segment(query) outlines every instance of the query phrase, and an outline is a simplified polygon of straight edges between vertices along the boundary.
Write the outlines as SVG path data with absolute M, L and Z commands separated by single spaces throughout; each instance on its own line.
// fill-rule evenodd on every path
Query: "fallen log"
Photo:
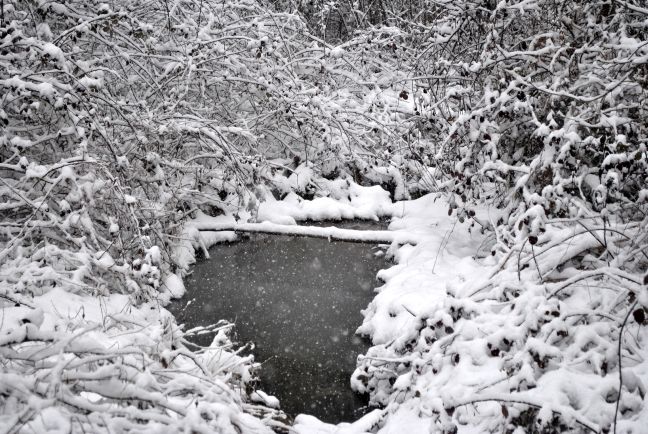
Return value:
M 378 244 L 417 244 L 417 238 L 411 234 L 397 231 L 363 230 L 343 229 L 335 227 L 325 227 L 290 225 L 284 225 L 267 222 L 258 223 L 224 224 L 217 224 L 203 221 L 194 223 L 197 229 L 201 231 L 212 231 L 216 232 L 227 231 L 239 233 L 260 233 L 274 235 L 281 235 L 305 237 L 323 238 L 332 241 Z

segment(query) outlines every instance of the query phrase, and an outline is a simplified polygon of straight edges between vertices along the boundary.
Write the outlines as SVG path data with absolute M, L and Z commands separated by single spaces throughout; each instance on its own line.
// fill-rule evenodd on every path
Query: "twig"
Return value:
M 0 294 L 0 298 L 6 299 L 7 300 L 15 304 L 18 304 L 26 306 L 30 308 L 31 309 L 35 309 L 35 307 L 29 303 L 25 302 L 13 297 L 6 294 Z
M 490 401 L 514 403 L 526 405 L 537 408 L 543 408 L 542 404 L 535 402 L 528 398 L 499 394 L 484 394 L 464 400 L 455 403 L 455 406 L 463 406 L 477 403 Z M 590 431 L 597 434 L 600 432 L 599 427 L 595 424 L 591 423 L 583 418 L 575 412 L 569 408 L 564 408 L 560 410 L 552 407 L 551 412 L 565 417 L 565 413 L 570 413 L 567 418 L 572 418 L 580 425 Z
M 442 239 L 436 254 L 433 266 L 431 272 L 434 273 L 434 272 L 440 252 L 443 250 L 449 241 L 450 237 L 452 234 L 456 225 L 457 221 L 455 218 L 452 228 L 449 229 L 446 233 Z
M 531 243 L 531 250 L 532 254 L 537 270 L 540 280 L 541 283 L 545 283 L 544 282 L 541 271 L 538 264 L 534 249 L 533 245 Z
M 622 371 L 622 344 L 623 332 L 626 324 L 638 301 L 635 301 L 628 311 L 622 324 L 619 331 L 618 345 L 617 352 L 618 360 L 619 382 L 619 386 L 616 403 L 614 419 L 613 426 L 613 430 L 614 434 L 618 433 L 617 432 L 617 420 L 618 416 L 623 384 Z
M 524 248 L 528 239 L 525 239 L 518 253 L 517 270 L 518 281 L 521 281 L 521 268 L 520 270 L 521 255 Z

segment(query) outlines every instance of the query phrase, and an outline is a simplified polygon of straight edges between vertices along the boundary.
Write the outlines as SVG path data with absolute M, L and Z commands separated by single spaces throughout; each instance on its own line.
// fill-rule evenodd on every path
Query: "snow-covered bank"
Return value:
M 562 221 L 548 222 L 535 248 L 528 244 L 517 250 L 499 250 L 492 227 L 501 214 L 490 208 L 475 208 L 463 216 L 448 212 L 448 204 L 439 195 L 428 195 L 417 200 L 391 203 L 387 196 L 378 195 L 363 202 L 373 214 L 391 215 L 390 233 L 405 237 L 388 249 L 397 264 L 378 273 L 385 284 L 377 289 L 376 297 L 364 312 L 366 318 L 357 331 L 371 337 L 374 345 L 367 354 L 360 357 L 351 384 L 357 391 L 369 393 L 373 403 L 382 407 L 352 424 L 329 425 L 304 414 L 298 417 L 293 428 L 299 433 L 374 433 L 485 432 L 506 429 L 531 430 L 540 425 L 550 432 L 597 432 L 616 423 L 619 432 L 630 432 L 648 416 L 643 403 L 648 375 L 642 342 L 647 338 L 640 323 L 627 318 L 634 310 L 615 313 L 621 294 L 613 289 L 621 281 L 635 294 L 642 294 L 641 276 L 619 272 L 614 263 L 585 272 L 561 265 L 591 249 L 605 239 L 610 243 L 632 236 L 636 226 L 607 223 L 607 235 L 594 221 L 577 225 Z M 191 225 L 202 234 L 219 234 L 208 229 L 240 227 L 328 235 L 327 228 L 302 228 L 283 224 L 335 214 L 342 206 L 355 216 L 346 199 L 332 200 L 328 198 L 309 201 L 293 197 L 284 202 L 270 201 L 261 205 L 276 223 L 240 224 L 231 217 L 198 217 Z M 623 335 L 622 382 L 619 376 L 619 337 Z M 615 400 L 622 383 L 619 412 Z M 483 233 L 480 224 L 492 225 Z M 364 188 L 354 186 L 361 197 Z
M 395 370 L 371 366 L 373 361 L 382 366 L 395 362 L 402 369 L 412 366 L 417 357 L 412 351 L 414 347 L 411 342 L 420 325 L 420 317 L 433 317 L 445 304 L 448 284 L 467 281 L 483 275 L 487 265 L 476 259 L 475 255 L 486 240 L 477 227 L 468 232 L 467 224 L 460 224 L 456 217 L 449 217 L 446 203 L 436 195 L 429 195 L 417 200 L 395 203 L 392 207 L 393 214 L 389 230 L 395 233 L 406 233 L 415 243 L 393 246 L 390 250 L 396 265 L 381 271 L 378 276 L 386 284 L 376 289 L 377 295 L 364 312 L 365 320 L 357 332 L 371 337 L 374 345 L 366 356 L 359 356 L 359 366 L 352 380 L 352 386 L 358 391 L 371 394 L 373 403 L 377 405 L 388 405 L 386 409 L 372 412 L 354 424 L 341 424 L 337 426 L 322 423 L 309 416 L 299 416 L 294 427 L 299 434 L 314 433 L 415 432 L 430 432 L 430 421 L 412 409 L 417 407 L 412 396 L 405 400 L 406 392 L 400 393 L 399 406 L 389 405 L 396 389 L 409 387 L 406 383 L 410 378 L 404 377 L 397 383 L 393 381 Z M 397 347 L 399 355 L 393 352 Z
M 230 241 L 238 237 L 234 231 L 217 232 L 213 229 L 251 228 L 306 233 L 320 236 L 359 234 L 330 228 L 300 228 L 296 221 L 336 215 L 341 208 L 349 216 L 391 217 L 389 235 L 368 232 L 368 238 L 392 244 L 389 253 L 397 264 L 378 273 L 384 283 L 367 309 L 357 332 L 370 336 L 374 346 L 360 358 L 350 385 L 359 391 L 369 393 L 373 403 L 382 407 L 351 424 L 328 425 L 306 415 L 298 416 L 292 429 L 297 433 L 465 433 L 497 431 L 513 420 L 517 426 L 546 426 L 555 431 L 596 432 L 614 422 L 616 397 L 622 384 L 619 432 L 630 432 L 648 417 L 642 400 L 646 392 L 645 329 L 610 309 L 623 295 L 613 289 L 620 280 L 641 295 L 641 278 L 614 269 L 615 263 L 580 273 L 556 265 L 591 248 L 591 238 L 604 235 L 593 222 L 585 227 L 556 223 L 549 225 L 536 250 L 495 251 L 493 233 L 482 233 L 478 224 L 498 218 L 486 209 L 476 209 L 476 220 L 449 215 L 447 203 L 438 195 L 428 195 L 416 200 L 392 203 L 384 190 L 350 184 L 345 189 L 322 192 L 328 196 L 309 201 L 294 197 L 260 204 L 269 219 L 264 223 L 238 223 L 234 215 L 208 216 L 201 213 L 185 225 L 185 236 L 179 237 L 174 252 L 176 264 L 194 262 L 197 249 L 206 249 L 215 242 Z M 15 368 L 3 370 L 0 390 L 8 397 L 1 422 L 15 431 L 69 430 L 76 410 L 85 412 L 88 426 L 103 426 L 116 430 L 134 426 L 132 420 L 146 418 L 148 422 L 135 425 L 142 431 L 176 430 L 182 427 L 247 433 L 266 432 L 282 423 L 272 421 L 273 410 L 245 402 L 239 391 L 251 377 L 252 359 L 233 352 L 225 335 L 226 325 L 216 337 L 214 347 L 194 354 L 185 347 L 173 318 L 161 307 L 171 298 L 185 292 L 179 273 L 163 275 L 158 292 L 148 301 L 134 305 L 132 296 L 74 287 L 48 287 L 28 298 L 8 292 L 2 295 L 16 305 L 4 307 L 2 349 L 9 366 L 21 366 L 20 375 Z M 620 383 L 617 351 L 623 327 L 626 331 Z M 94 267 L 112 267 L 109 257 L 90 258 Z M 239 221 L 251 219 L 254 213 L 238 215 Z M 34 271 L 25 266 L 22 282 Z M 344 193 L 353 188 L 355 203 Z M 145 269 L 157 261 L 153 252 Z M 625 233 L 632 234 L 635 226 L 626 226 Z
M 378 186 L 361 186 L 349 179 L 328 180 L 319 178 L 317 182 L 320 188 L 319 195 L 311 200 L 304 199 L 293 192 L 288 193 L 282 200 L 276 200 L 267 189 L 258 186 L 257 193 L 265 199 L 254 207 L 218 216 L 209 216 L 199 211 L 184 227 L 183 235 L 177 243 L 173 253 L 174 261 L 186 268 L 192 264 L 197 250 L 201 250 L 205 256 L 209 256 L 207 249 L 214 244 L 237 239 L 236 229 L 246 232 L 287 233 L 320 237 L 383 243 L 413 243 L 417 241 L 404 231 L 387 233 L 383 231 L 363 232 L 333 228 L 309 228 L 297 226 L 298 222 L 351 219 L 372 220 L 376 221 L 382 218 L 390 218 L 400 212 L 398 206 L 391 201 L 389 193 Z M 175 291 L 171 291 L 173 297 L 180 297 L 184 292 L 184 288 L 177 286 Z
M 184 291 L 181 279 L 200 248 L 238 236 L 233 232 L 201 231 L 186 221 L 208 215 L 229 224 L 267 221 L 284 225 L 311 219 L 403 217 L 404 229 L 421 235 L 416 245 L 390 249 L 400 265 L 384 273 L 386 282 L 361 328 L 379 343 L 361 362 L 353 383 L 387 408 L 371 431 L 395 429 L 397 422 L 432 431 L 597 431 L 627 433 L 645 428 L 648 237 L 648 63 L 645 0 L 495 0 L 331 2 L 180 0 L 172 2 L 2 0 L 0 7 L 0 353 L 0 424 L 12 431 L 66 430 L 79 432 L 189 430 L 234 432 L 267 428 L 269 418 L 249 419 L 238 390 L 244 390 L 250 360 L 232 353 L 226 339 L 201 354 L 187 352 L 173 320 L 159 307 Z M 384 186 L 395 201 L 439 191 L 445 195 L 453 221 L 438 202 L 407 215 L 382 198 L 373 198 L 355 184 Z M 473 223 L 476 203 L 492 210 L 479 218 L 488 228 L 482 248 L 454 238 L 459 229 Z M 447 230 L 425 229 L 427 214 Z M 213 371 L 202 356 L 213 353 L 216 364 Z
M 143 432 L 178 432 L 186 429 L 203 430 L 208 429 L 226 433 L 246 432 L 270 433 L 269 424 L 242 411 L 247 406 L 232 385 L 242 384 L 249 375 L 249 360 L 230 352 L 226 341 L 202 354 L 190 352 L 183 344 L 173 317 L 154 300 L 135 305 L 127 294 L 89 293 L 71 288 L 57 287 L 43 290 L 26 301 L 22 299 L 13 306 L 3 306 L 0 351 L 3 361 L 0 376 L 0 428 L 1 432 L 82 432 L 94 427 L 101 427 L 110 432 L 136 431 Z
M 307 416 L 297 417 L 295 428 L 298 433 L 469 433 L 498 431 L 509 424 L 511 432 L 524 432 L 540 425 L 550 432 L 596 432 L 615 423 L 617 394 L 621 396 L 621 414 L 616 415 L 618 432 L 634 432 L 648 420 L 648 413 L 643 403 L 648 375 L 645 329 L 635 322 L 608 312 L 621 295 L 612 289 L 617 279 L 623 279 L 641 294 L 640 276 L 618 275 L 604 269 L 583 273 L 557 272 L 553 280 L 539 281 L 535 265 L 520 268 L 510 253 L 490 254 L 495 240 L 447 213 L 447 204 L 429 195 L 421 199 L 397 204 L 390 230 L 406 231 L 419 240 L 415 246 L 405 245 L 392 249 L 396 265 L 378 274 L 385 282 L 364 314 L 366 319 L 357 332 L 371 336 L 374 346 L 359 361 L 351 383 L 356 390 L 370 393 L 372 402 L 383 407 L 354 424 L 328 425 Z M 588 249 L 590 232 L 572 226 L 568 228 L 548 228 L 546 240 L 563 240 L 570 234 L 574 241 L 566 251 L 564 244 L 547 242 L 545 248 L 535 251 L 540 270 Z M 619 374 L 619 335 L 626 330 L 624 345 L 631 345 L 624 350 L 621 381 Z M 489 221 L 493 217 L 483 210 L 477 212 L 480 221 Z M 570 286 L 568 294 L 556 296 Z

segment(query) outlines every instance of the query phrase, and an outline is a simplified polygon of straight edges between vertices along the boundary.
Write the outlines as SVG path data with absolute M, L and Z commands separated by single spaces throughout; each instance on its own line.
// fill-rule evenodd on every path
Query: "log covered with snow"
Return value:
M 196 224 L 197 228 L 202 231 L 230 231 L 238 233 L 259 233 L 275 235 L 282 235 L 306 237 L 323 238 L 332 241 L 379 244 L 417 244 L 417 238 L 410 233 L 406 233 L 395 231 L 342 229 L 333 226 L 329 227 L 286 225 L 277 224 L 269 222 L 255 223 L 225 224 L 217 223 L 201 222 Z

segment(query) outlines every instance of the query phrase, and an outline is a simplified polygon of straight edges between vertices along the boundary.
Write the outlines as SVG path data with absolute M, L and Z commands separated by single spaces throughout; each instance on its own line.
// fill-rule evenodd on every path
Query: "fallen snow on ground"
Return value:
M 641 294 L 640 278 L 627 274 L 617 276 L 611 266 L 582 271 L 555 268 L 588 250 L 605 235 L 599 230 L 572 225 L 549 225 L 535 252 L 528 245 L 522 255 L 492 252 L 493 238 L 481 234 L 479 223 L 497 219 L 486 210 L 476 210 L 478 219 L 463 223 L 448 211 L 448 205 L 433 194 L 417 200 L 393 204 L 390 231 L 403 232 L 417 240 L 416 244 L 393 244 L 389 250 L 397 264 L 378 273 L 385 284 L 376 289 L 377 295 L 364 312 L 365 319 L 357 332 L 371 337 L 374 345 L 360 360 L 351 381 L 353 389 L 371 394 L 371 403 L 383 407 L 380 417 L 351 424 L 329 425 L 301 415 L 294 426 L 298 433 L 452 433 L 498 432 L 513 417 L 522 425 L 548 427 L 558 432 L 568 430 L 597 432 L 614 421 L 619 383 L 618 335 L 625 312 L 610 314 L 619 303 L 619 293 L 613 289 L 618 278 Z M 648 411 L 643 403 L 648 369 L 644 328 L 632 321 L 627 324 L 622 376 L 624 380 L 617 431 L 631 433 L 648 420 Z M 538 279 L 538 271 L 556 280 L 543 282 Z M 632 233 L 633 227 L 625 226 L 625 233 Z M 566 285 L 583 280 L 582 284 Z
M 421 317 L 433 317 L 446 301 L 447 287 L 458 287 L 486 275 L 487 267 L 493 260 L 479 261 L 474 258 L 480 246 L 485 240 L 477 228 L 472 228 L 471 233 L 453 217 L 449 217 L 447 203 L 433 195 L 429 195 L 417 200 L 396 203 L 391 206 L 392 221 L 389 226 L 390 231 L 407 234 L 408 238 L 416 241 L 415 245 L 395 243 L 389 250 L 397 264 L 380 272 L 378 277 L 386 283 L 376 290 L 377 295 L 364 312 L 365 319 L 357 332 L 371 337 L 374 345 L 363 359 L 379 359 L 390 352 L 389 348 L 404 347 L 418 331 Z M 301 416 L 296 419 L 295 428 L 298 433 L 356 433 L 373 432 L 381 425 L 380 433 L 429 433 L 430 423 L 420 409 L 420 399 L 408 399 L 385 410 L 377 410 L 353 424 L 330 425 L 309 417 Z M 355 389 L 366 392 L 385 389 L 374 396 L 373 402 L 384 404 L 390 399 L 386 392 L 392 389 L 388 379 L 380 379 L 380 375 L 371 377 L 359 368 L 354 375 L 352 382 Z M 408 387 L 412 378 L 402 378 L 400 382 L 393 383 L 393 388 Z M 402 358 L 411 364 L 414 359 L 411 354 L 404 353 Z M 366 380 L 376 382 L 370 386 L 362 382 Z
M 155 299 L 135 305 L 130 295 L 98 291 L 91 293 L 77 288 L 41 287 L 33 296 L 13 305 L 3 305 L 0 316 L 0 351 L 3 368 L 0 372 L 0 394 L 4 411 L 0 416 L 0 432 L 82 432 L 86 430 L 71 412 L 71 408 L 82 409 L 86 423 L 95 423 L 109 432 L 135 431 L 142 432 L 178 432 L 183 429 L 205 432 L 207 428 L 225 433 L 272 433 L 265 423 L 242 410 L 245 406 L 239 393 L 233 389 L 232 377 L 249 380 L 251 363 L 249 357 L 242 357 L 228 350 L 230 344 L 222 334 L 210 350 L 195 355 L 181 345 L 180 334 L 172 316 Z M 166 284 L 170 291 L 179 292 L 183 282 L 178 278 L 167 277 Z M 17 363 L 33 368 L 20 374 L 10 369 Z M 25 419 L 28 411 L 39 415 L 31 420 Z M 127 417 L 137 418 L 135 425 Z
M 255 223 L 241 223 L 229 216 L 210 217 L 200 213 L 188 228 L 193 231 L 194 247 L 207 246 L 221 234 L 222 240 L 228 240 L 233 232 L 219 232 L 225 229 L 275 233 L 289 233 L 340 239 L 374 240 L 391 245 L 389 252 L 397 264 L 380 272 L 379 277 L 386 283 L 377 290 L 377 295 L 364 312 L 365 320 L 357 332 L 371 337 L 374 346 L 362 360 L 378 360 L 387 354 L 393 358 L 392 349 L 406 347 L 419 330 L 421 317 L 434 318 L 447 301 L 448 288 L 458 289 L 463 286 L 479 284 L 487 279 L 487 268 L 496 264 L 490 257 L 477 260 L 475 256 L 487 241 L 476 227 L 471 228 L 448 215 L 447 203 L 435 195 L 429 195 L 417 200 L 392 203 L 385 191 L 377 187 L 362 187 L 346 181 L 336 181 L 329 184 L 329 196 L 307 201 L 291 193 L 282 201 L 271 199 L 260 204 Z M 382 433 L 401 432 L 406 425 L 411 432 L 428 432 L 430 423 L 420 400 L 411 397 L 383 410 L 376 410 L 352 424 L 333 425 L 324 423 L 311 416 L 299 415 L 294 427 L 297 433 L 351 433 L 374 432 L 380 425 Z M 371 373 L 363 372 L 361 364 L 352 381 L 353 387 L 363 392 L 373 392 L 373 403 L 384 405 L 391 401 L 393 389 L 411 387 L 412 374 L 396 380 L 392 386 L 389 382 L 393 375 L 382 379 L 379 369 Z M 357 231 L 332 228 L 294 226 L 300 221 L 362 218 L 375 220 L 381 217 L 391 217 L 390 231 Z M 403 357 L 410 365 L 417 357 L 405 352 Z M 451 319 L 439 318 L 445 322 L 451 327 Z M 252 215 L 243 215 L 241 220 L 250 219 Z M 471 374 L 466 374 L 465 381 L 471 381 Z M 495 363 L 491 363 L 493 372 L 497 371 Z M 419 363 L 429 363 L 420 357 Z M 209 235 L 209 240 L 199 239 Z M 466 355 L 473 352 L 468 348 Z
M 305 200 L 294 193 L 289 193 L 283 200 L 279 201 L 270 196 L 260 204 L 256 220 L 260 222 L 265 221 L 281 224 L 294 224 L 298 221 L 315 220 L 313 221 L 351 219 L 377 220 L 382 217 L 392 216 L 393 205 L 387 192 L 378 186 L 364 187 L 346 180 L 318 180 L 319 186 L 327 196 L 317 197 L 312 200 Z
M 348 180 L 333 180 L 317 179 L 321 195 L 311 200 L 306 200 L 292 192 L 281 200 L 277 200 L 268 192 L 259 187 L 264 199 L 255 209 L 236 212 L 236 217 L 232 214 L 216 216 L 210 216 L 198 211 L 195 218 L 185 225 L 184 233 L 174 250 L 174 259 L 185 268 L 189 267 L 195 259 L 196 252 L 200 251 L 208 258 L 208 248 L 217 243 L 237 240 L 236 232 L 222 230 L 229 228 L 250 229 L 249 222 L 261 222 L 265 226 L 257 226 L 258 230 L 264 228 L 268 231 L 289 231 L 284 226 L 296 226 L 298 222 L 349 219 L 378 220 L 384 217 L 390 217 L 398 212 L 398 208 L 390 199 L 388 192 L 377 186 L 365 187 Z M 358 236 L 357 231 L 353 231 L 333 228 L 316 228 L 304 229 L 296 229 L 304 234 L 326 237 L 352 238 Z M 411 241 L 402 230 L 398 235 L 386 234 L 384 242 L 390 243 L 397 238 L 402 242 Z M 371 235 L 367 233 L 361 236 L 371 239 Z M 177 290 L 173 296 L 179 296 Z M 374 238 L 380 234 L 373 233 Z
M 613 420 L 619 383 L 617 350 L 619 313 L 599 315 L 593 308 L 616 305 L 619 294 L 604 287 L 614 285 L 614 278 L 623 278 L 626 285 L 642 288 L 633 275 L 614 276 L 610 266 L 583 272 L 567 268 L 552 272 L 564 259 L 584 254 L 605 234 L 596 228 L 549 226 L 532 258 L 522 245 L 524 255 L 492 251 L 493 238 L 480 233 L 480 223 L 497 220 L 485 210 L 476 209 L 477 219 L 463 222 L 438 195 L 428 195 L 416 200 L 392 203 L 387 192 L 377 187 L 363 187 L 346 180 L 330 181 L 318 180 L 319 196 L 309 201 L 290 193 L 281 202 L 268 194 L 256 208 L 214 217 L 198 212 L 186 226 L 172 253 L 180 271 L 162 276 L 159 290 L 151 300 L 134 306 L 130 297 L 97 288 L 93 294 L 55 287 L 34 295 L 29 303 L 3 309 L 4 342 L 57 339 L 63 330 L 80 330 L 73 347 L 65 347 L 64 364 L 79 347 L 91 357 L 111 357 L 116 348 L 135 353 L 125 362 L 146 367 L 154 361 L 165 368 L 187 371 L 180 382 L 214 394 L 197 409 L 219 415 L 224 431 L 244 426 L 243 432 L 267 432 L 269 423 L 240 412 L 244 409 L 268 415 L 257 404 L 276 408 L 276 399 L 259 391 L 249 397 L 253 403 L 245 403 L 231 385 L 233 377 L 243 382 L 251 378 L 252 358 L 232 352 L 225 328 L 216 330 L 213 347 L 195 356 L 180 345 L 179 331 L 163 305 L 186 292 L 181 278 L 201 250 L 207 257 L 210 245 L 238 239 L 237 229 L 348 239 L 371 240 L 390 245 L 387 254 L 396 264 L 378 273 L 383 282 L 365 311 L 357 332 L 370 337 L 375 345 L 358 359 L 357 369 L 350 380 L 350 387 L 370 394 L 372 404 L 381 406 L 353 423 L 327 424 L 307 415 L 298 415 L 293 428 L 297 434 L 420 433 L 441 432 L 475 433 L 499 430 L 505 418 L 529 418 L 549 424 L 557 413 L 571 426 L 595 432 Z M 619 432 L 629 432 L 648 417 L 643 401 L 648 373 L 643 331 L 633 324 L 625 343 L 633 350 L 624 357 L 621 409 L 630 416 L 619 421 Z M 390 217 L 389 232 L 347 230 L 296 225 L 309 220 L 376 219 Z M 83 380 L 77 397 L 71 389 L 61 396 L 93 409 L 102 395 L 124 396 L 124 391 L 97 389 L 92 382 Z M 163 402 L 173 407 L 175 421 L 151 410 L 165 425 L 192 419 L 195 396 L 182 394 Z M 154 377 L 164 373 L 113 366 L 87 375 L 115 374 L 125 368 L 138 384 L 150 382 L 164 392 L 177 386 Z M 62 406 L 41 412 L 49 418 L 28 427 L 33 431 L 66 427 Z M 0 383 L 30 388 L 43 379 L 1 374 Z M 0 420 L 9 427 L 20 422 L 17 415 Z M 97 259 L 97 266 L 111 267 L 111 257 Z M 555 277 L 555 281 L 538 282 L 538 272 Z M 146 257 L 157 262 L 159 252 L 151 248 Z M 566 286 L 576 279 L 584 279 L 582 285 Z M 37 353 L 40 361 L 56 355 Z M 47 378 L 53 387 L 59 378 Z M 155 403 L 163 396 L 151 395 Z M 625 227 L 626 234 L 637 228 Z M 147 428 L 156 429 L 155 420 Z

